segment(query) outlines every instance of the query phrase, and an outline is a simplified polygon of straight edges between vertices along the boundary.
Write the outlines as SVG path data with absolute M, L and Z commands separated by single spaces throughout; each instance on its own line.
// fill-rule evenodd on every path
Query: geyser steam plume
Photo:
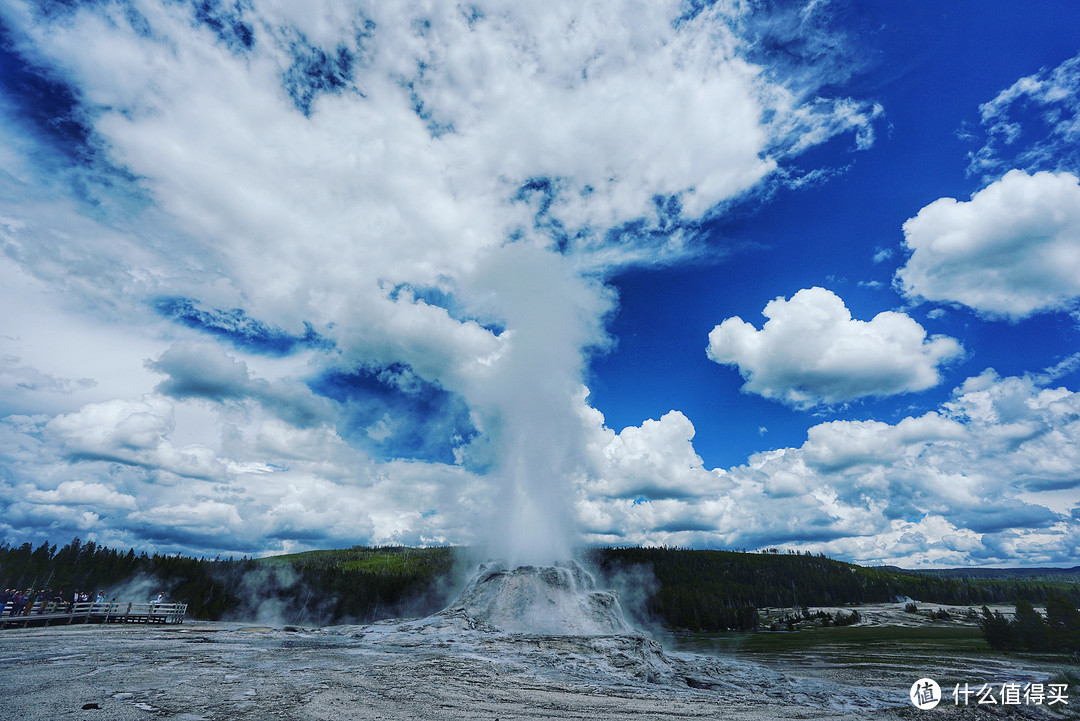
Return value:
M 486 534 L 486 551 L 513 566 L 524 564 L 546 565 L 569 557 L 575 537 L 573 480 L 587 472 L 584 459 L 584 427 L 580 411 L 585 353 L 606 343 L 601 319 L 612 306 L 612 293 L 599 282 L 579 275 L 564 256 L 520 242 L 499 247 L 486 254 L 471 281 L 486 291 L 490 307 L 482 309 L 503 319 L 508 340 L 505 352 L 492 361 L 490 372 L 477 382 L 470 396 L 475 408 L 483 409 L 484 423 L 494 449 L 493 474 L 499 483 L 495 518 Z

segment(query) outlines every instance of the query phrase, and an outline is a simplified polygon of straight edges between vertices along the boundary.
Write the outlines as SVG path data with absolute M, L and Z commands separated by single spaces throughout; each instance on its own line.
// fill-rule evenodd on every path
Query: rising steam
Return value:
M 488 312 L 497 314 L 505 324 L 503 352 L 467 394 L 474 407 L 481 410 L 494 454 L 492 474 L 499 484 L 494 519 L 484 539 L 487 552 L 512 564 L 547 564 L 569 557 L 576 535 L 573 510 L 573 481 L 585 473 L 583 430 L 579 407 L 586 352 L 605 343 L 601 320 L 612 305 L 612 293 L 601 284 L 578 275 L 564 256 L 526 244 L 511 244 L 489 252 L 472 279 L 476 289 L 487 294 Z

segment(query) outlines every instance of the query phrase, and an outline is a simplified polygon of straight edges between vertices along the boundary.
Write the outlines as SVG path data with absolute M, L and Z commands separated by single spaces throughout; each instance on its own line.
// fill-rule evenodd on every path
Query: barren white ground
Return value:
M 6 719 L 169 719 L 200 721 L 216 719 L 327 719 L 498 719 L 729 719 L 733 720 L 911 718 L 913 713 L 966 718 L 985 709 L 943 706 L 928 713 L 912 707 L 907 697 L 913 681 L 921 677 L 970 679 L 970 683 L 1044 680 L 1048 670 L 951 654 L 905 659 L 898 653 L 832 647 L 823 655 L 814 650 L 776 654 L 761 663 L 738 657 L 666 652 L 653 637 L 628 625 L 616 595 L 597 589 L 594 578 L 576 562 L 507 568 L 497 562 L 481 565 L 458 597 L 444 610 L 427 618 L 322 628 L 273 627 L 201 622 L 167 626 L 107 625 L 17 629 L 0 632 L 0 696 Z M 867 625 L 922 619 L 889 606 L 861 608 Z M 1006 708 L 1012 717 L 1061 718 L 1045 708 Z
M 547 636 L 500 633 L 470 626 L 466 618 L 434 617 L 415 621 L 294 630 L 192 621 L 173 626 L 80 626 L 5 630 L 0 633 L 0 698 L 5 718 L 118 720 L 166 718 L 190 721 L 216 719 L 501 719 L 724 719 L 745 720 L 798 719 L 879 720 L 929 718 L 1077 718 L 1033 708 L 993 709 L 942 706 L 932 711 L 918 711 L 907 700 L 913 669 L 868 667 L 806 656 L 762 664 L 737 659 L 662 652 L 648 636 L 633 633 L 604 636 Z M 977 682 L 996 676 L 1014 680 L 1045 675 L 1045 669 L 1013 667 L 1006 663 L 958 670 Z

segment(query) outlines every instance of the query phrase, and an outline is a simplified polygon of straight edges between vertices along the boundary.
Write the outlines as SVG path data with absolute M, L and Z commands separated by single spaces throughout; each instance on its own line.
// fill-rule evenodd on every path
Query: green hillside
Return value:
M 471 568 L 468 549 L 452 548 L 361 547 L 316 551 L 257 559 L 203 559 L 121 551 L 75 540 L 64 546 L 0 545 L 0 588 L 53 589 L 55 593 L 106 588 L 109 594 L 136 600 L 165 589 L 170 600 L 189 603 L 189 613 L 197 618 L 251 620 L 288 624 L 364 623 L 383 618 L 426 615 L 440 609 L 456 594 Z M 659 548 L 602 548 L 582 551 L 581 560 L 598 571 L 602 584 L 618 588 L 627 608 L 670 629 L 704 631 L 756 628 L 759 608 L 852 605 L 893 601 L 905 597 L 931 603 L 977 606 L 1025 601 L 1040 606 L 1054 593 L 1080 606 L 1080 586 L 1075 575 L 1048 573 L 970 577 L 855 566 L 821 556 Z
M 890 602 L 904 597 L 932 603 L 978 606 L 984 604 L 1014 603 L 1019 599 L 1042 605 L 1054 591 L 1080 604 L 1080 584 L 1070 580 L 1044 580 L 1013 576 L 968 578 L 948 577 L 855 565 L 814 555 L 654 548 L 612 548 L 594 550 L 588 555 L 604 576 L 617 578 L 622 570 L 648 568 L 656 582 L 646 610 L 668 627 L 695 630 L 749 627 L 756 615 L 750 610 L 767 607 L 835 606 Z

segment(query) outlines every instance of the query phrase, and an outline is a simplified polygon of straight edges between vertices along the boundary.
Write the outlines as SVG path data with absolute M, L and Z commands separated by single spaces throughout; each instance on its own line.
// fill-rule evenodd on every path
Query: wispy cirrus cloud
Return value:
M 1005 171 L 1016 169 L 1028 171 L 1080 171 L 1080 153 L 1076 150 L 1080 142 L 1080 56 L 1075 56 L 1055 67 L 1021 78 L 980 107 L 982 131 L 985 135 L 984 145 L 970 154 L 969 173 L 981 175 L 988 183 L 995 180 Z

